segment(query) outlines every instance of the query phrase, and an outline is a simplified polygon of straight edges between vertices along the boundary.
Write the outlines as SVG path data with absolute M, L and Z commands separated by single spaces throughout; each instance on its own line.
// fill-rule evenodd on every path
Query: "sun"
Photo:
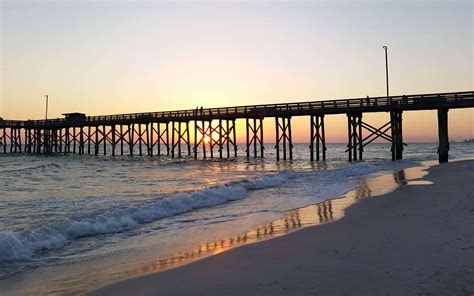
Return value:
M 203 140 L 205 142 L 203 143 L 209 144 L 211 142 L 211 138 L 209 136 L 205 136 Z

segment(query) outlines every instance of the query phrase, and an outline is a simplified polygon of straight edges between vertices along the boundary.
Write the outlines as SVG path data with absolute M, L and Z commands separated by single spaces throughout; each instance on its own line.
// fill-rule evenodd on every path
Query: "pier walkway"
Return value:
M 346 114 L 348 131 L 347 145 L 348 161 L 363 159 L 364 147 L 378 138 L 390 141 L 392 160 L 402 159 L 404 145 L 402 117 L 404 111 L 438 110 L 438 118 L 439 143 L 438 152 L 440 162 L 447 161 L 449 148 L 448 129 L 448 109 L 467 108 L 474 108 L 474 91 L 360 98 L 242 106 L 124 114 L 90 116 L 80 113 L 66 113 L 64 118 L 41 120 L 12 120 L 0 119 L 0 153 L 57 153 L 92 154 L 107 153 L 123 155 L 126 146 L 130 155 L 170 155 L 175 158 L 190 155 L 206 157 L 237 157 L 237 150 L 235 122 L 239 119 L 245 120 L 246 128 L 246 157 L 264 157 L 263 121 L 266 117 L 275 119 L 276 135 L 275 142 L 277 160 L 293 159 L 292 150 L 293 146 L 291 120 L 295 116 L 310 116 L 309 157 L 311 161 L 326 160 L 326 149 L 325 116 L 337 114 Z M 390 114 L 388 122 L 380 127 L 375 127 L 363 121 L 363 113 L 386 112 Z M 190 140 L 190 124 L 194 125 L 194 144 Z

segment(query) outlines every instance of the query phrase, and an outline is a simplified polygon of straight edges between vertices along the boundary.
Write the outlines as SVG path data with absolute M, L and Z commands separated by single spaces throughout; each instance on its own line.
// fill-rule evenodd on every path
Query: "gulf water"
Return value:
M 53 155 L 49 156 L 18 154 L 0 155 L 0 287 L 11 294 L 23 294 L 32 285 L 48 285 L 61 280 L 61 276 L 78 279 L 91 268 L 111 267 L 118 262 L 123 270 L 128 263 L 166 256 L 196 245 L 242 233 L 257 225 L 281 218 L 283 212 L 338 197 L 357 186 L 355 179 L 374 176 L 418 165 L 423 161 L 437 159 L 436 144 L 410 144 L 404 150 L 404 160 L 392 162 L 389 144 L 372 144 L 366 147 L 363 161 L 348 163 L 344 144 L 328 144 L 327 161 L 310 163 L 308 144 L 295 144 L 292 161 L 276 161 L 274 149 L 265 149 L 265 159 L 247 159 L 243 156 L 245 147 L 239 147 L 239 158 L 195 160 L 191 156 L 176 160 L 166 156 L 156 157 Z M 451 145 L 450 158 L 474 157 L 473 144 L 456 143 Z M 85 277 L 81 282 L 92 287 L 103 284 L 100 279 L 90 283 Z M 84 289 L 73 285 L 64 289 L 72 292 Z

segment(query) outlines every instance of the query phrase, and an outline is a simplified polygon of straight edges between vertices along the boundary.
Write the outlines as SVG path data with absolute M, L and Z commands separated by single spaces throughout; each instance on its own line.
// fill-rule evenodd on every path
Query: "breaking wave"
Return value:
M 16 261 L 30 259 L 42 251 L 61 248 L 73 240 L 81 237 L 121 232 L 136 228 L 141 224 L 147 223 L 168 217 L 185 213 L 193 210 L 210 207 L 244 198 L 248 191 L 262 189 L 277 186 L 285 182 L 290 178 L 295 177 L 298 173 L 288 172 L 282 172 L 276 174 L 263 176 L 257 179 L 249 180 L 243 180 L 221 186 L 207 188 L 192 192 L 180 192 L 168 197 L 160 198 L 153 202 L 142 206 L 135 206 L 103 213 L 92 217 L 83 218 L 79 220 L 67 220 L 46 225 L 33 229 L 20 232 L 0 232 L 0 261 Z

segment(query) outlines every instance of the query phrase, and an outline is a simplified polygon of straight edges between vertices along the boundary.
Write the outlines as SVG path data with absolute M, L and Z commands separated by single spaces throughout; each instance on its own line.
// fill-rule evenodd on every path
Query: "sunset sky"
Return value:
M 49 117 L 59 117 L 66 112 L 82 112 L 90 115 L 185 109 L 193 109 L 197 106 L 212 107 L 385 95 L 385 63 L 382 45 L 389 46 L 390 90 L 392 95 L 473 90 L 474 49 L 473 22 L 474 8 L 473 1 L 362 1 L 300 1 L 284 2 L 262 1 L 166 2 L 150 1 L 1 1 L 1 78 L 0 116 L 9 119 L 44 119 L 44 94 L 50 95 Z M 425 142 L 437 140 L 436 111 L 404 113 L 404 136 L 407 141 Z M 450 139 L 474 138 L 474 109 L 450 111 Z M 331 142 L 345 141 L 347 132 L 345 115 L 327 118 L 328 137 Z M 308 142 L 309 118 L 301 118 L 293 121 L 295 142 Z M 376 125 L 389 121 L 389 114 L 366 115 L 367 122 Z M 265 120 L 266 140 L 273 141 L 274 120 Z M 239 124 L 239 138 L 244 137 L 243 126 Z

